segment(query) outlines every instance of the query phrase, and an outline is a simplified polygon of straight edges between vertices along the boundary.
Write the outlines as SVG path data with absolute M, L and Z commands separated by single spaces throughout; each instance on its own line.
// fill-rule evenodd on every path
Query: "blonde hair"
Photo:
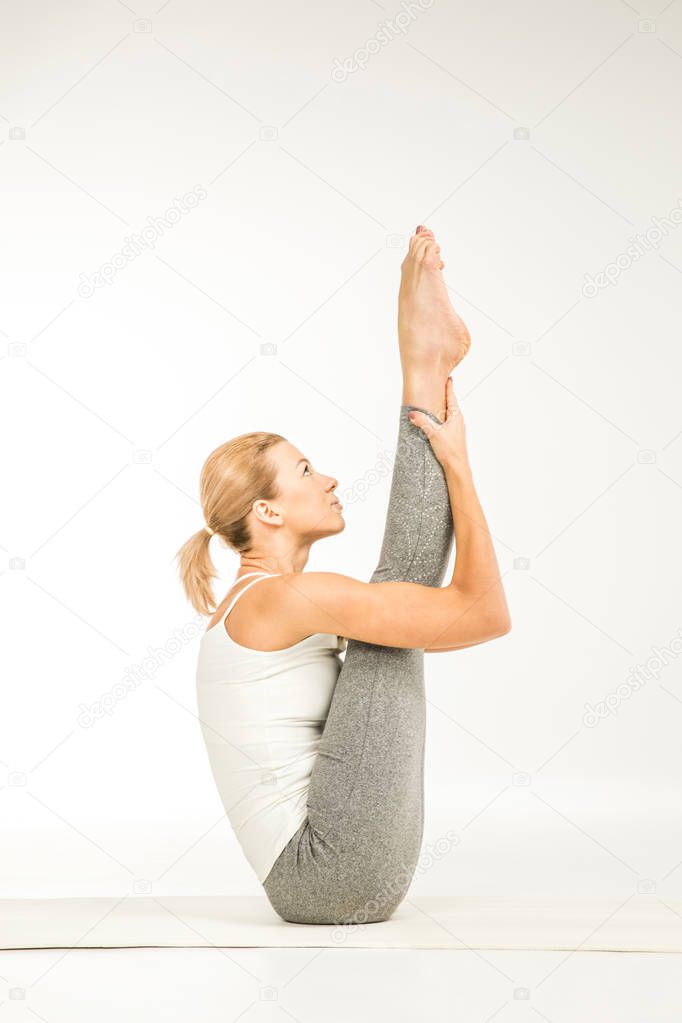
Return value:
M 217 607 L 211 583 L 217 574 L 209 552 L 211 533 L 220 534 L 226 545 L 241 553 L 246 553 L 251 546 L 252 538 L 247 519 L 256 500 L 274 500 L 280 495 L 276 481 L 276 468 L 267 453 L 276 444 L 287 439 L 278 434 L 258 431 L 240 435 L 218 447 L 208 456 L 201 470 L 200 483 L 200 498 L 205 520 L 212 533 L 204 527 L 192 535 L 176 553 L 179 573 L 185 592 L 192 606 L 202 615 L 210 616 Z

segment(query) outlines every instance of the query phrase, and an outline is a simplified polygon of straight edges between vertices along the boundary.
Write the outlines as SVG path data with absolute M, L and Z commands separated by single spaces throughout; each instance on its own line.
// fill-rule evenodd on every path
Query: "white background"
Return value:
M 176 641 L 173 655 L 88 728 L 78 716 L 197 619 L 176 579 L 174 552 L 203 521 L 197 498 L 200 464 L 219 443 L 251 428 L 281 431 L 339 483 L 348 528 L 313 551 L 308 567 L 369 578 L 379 554 L 400 399 L 395 302 L 406 238 L 420 222 L 436 230 L 452 297 L 472 332 L 472 351 L 455 374 L 479 493 L 495 538 L 513 619 L 513 632 L 491 645 L 426 658 L 428 707 L 425 852 L 412 893 L 623 895 L 654 888 L 661 899 L 680 897 L 682 882 L 681 792 L 682 662 L 678 654 L 590 728 L 584 708 L 604 700 L 659 648 L 682 636 L 679 526 L 682 509 L 682 413 L 679 402 L 682 227 L 674 225 L 593 298 L 584 293 L 585 274 L 596 275 L 681 202 L 682 3 L 577 2 L 434 2 L 388 43 L 373 45 L 382 23 L 406 9 L 387 2 L 226 4 L 211 0 L 4 3 L 0 82 L 1 276 L 0 365 L 5 495 L 0 531 L 4 671 L 0 713 L 2 894 L 261 893 L 222 812 L 195 716 L 195 640 Z M 87 298 L 77 290 L 146 226 L 198 185 L 207 197 Z M 214 543 L 222 597 L 238 559 Z M 455 847 L 434 861 L 427 852 L 451 828 Z M 370 51 L 366 65 L 335 81 L 331 72 Z

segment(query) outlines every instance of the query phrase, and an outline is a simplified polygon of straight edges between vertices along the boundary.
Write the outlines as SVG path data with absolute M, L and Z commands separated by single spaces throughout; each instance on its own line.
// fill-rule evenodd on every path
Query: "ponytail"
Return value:
M 205 520 L 209 525 L 196 532 L 181 546 L 176 555 L 179 573 L 186 596 L 197 612 L 210 617 L 217 607 L 211 581 L 217 576 L 210 554 L 210 541 L 213 533 L 220 535 L 225 545 L 240 554 L 249 552 L 252 542 L 249 518 L 253 505 L 258 500 L 274 500 L 280 495 L 276 480 L 276 468 L 268 455 L 269 448 L 287 439 L 278 434 L 258 431 L 241 435 L 216 448 L 209 456 L 203 466 L 200 479 L 200 497 Z
M 179 572 L 187 598 L 199 614 L 210 617 L 216 606 L 211 582 L 216 576 L 215 567 L 211 558 L 209 549 L 211 534 L 204 528 L 191 536 L 182 546 L 177 553 Z

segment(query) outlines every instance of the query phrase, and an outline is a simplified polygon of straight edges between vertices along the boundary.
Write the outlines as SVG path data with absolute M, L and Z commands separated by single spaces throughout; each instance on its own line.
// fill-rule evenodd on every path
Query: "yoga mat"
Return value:
M 623 897 L 581 899 L 534 897 L 407 897 L 390 920 L 378 923 L 343 925 L 308 925 L 283 922 L 274 912 L 265 897 L 120 896 L 116 897 L 0 900 L 0 949 L 64 948 L 189 947 L 304 947 L 497 949 L 682 952 L 682 901 L 635 894 Z

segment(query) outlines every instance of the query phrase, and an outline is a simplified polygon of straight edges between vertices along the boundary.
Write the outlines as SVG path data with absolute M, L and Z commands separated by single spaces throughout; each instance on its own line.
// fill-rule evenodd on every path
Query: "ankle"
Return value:
M 426 409 L 434 413 L 443 422 L 445 418 L 446 404 L 446 389 L 447 373 L 435 373 L 431 372 L 418 375 L 414 373 L 403 377 L 402 404 L 415 406 Z

